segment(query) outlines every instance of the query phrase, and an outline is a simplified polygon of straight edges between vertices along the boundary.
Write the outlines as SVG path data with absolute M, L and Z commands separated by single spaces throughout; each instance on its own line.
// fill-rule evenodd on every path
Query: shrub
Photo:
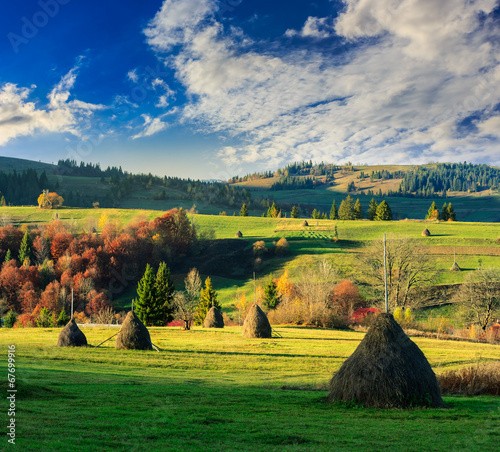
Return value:
M 36 325 L 36 321 L 31 314 L 22 314 L 18 317 L 17 322 L 17 326 L 24 328 L 29 327 L 33 327 Z
M 66 313 L 64 309 L 60 312 L 60 313 L 56 320 L 57 326 L 65 326 L 68 322 L 70 320 Z
M 4 327 L 9 328 L 13 328 L 17 320 L 17 316 L 15 312 L 11 310 L 10 310 L 4 318 Z
M 446 372 L 438 377 L 438 381 L 443 392 L 454 394 L 461 394 L 473 396 L 484 394 L 500 396 L 500 362 L 478 363 L 456 370 Z

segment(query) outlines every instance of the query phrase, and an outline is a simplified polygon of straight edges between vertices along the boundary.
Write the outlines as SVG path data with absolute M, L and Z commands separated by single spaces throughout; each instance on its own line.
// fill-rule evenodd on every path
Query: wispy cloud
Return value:
M 324 39 L 331 37 L 334 33 L 334 26 L 332 18 L 325 17 L 321 18 L 309 16 L 300 31 L 289 29 L 285 32 L 285 36 L 289 37 L 300 36 L 306 38 Z
M 106 109 L 103 105 L 87 103 L 76 99 L 70 100 L 71 95 L 70 91 L 73 87 L 77 76 L 78 66 L 70 70 L 53 88 L 48 95 L 48 105 L 39 106 L 29 99 L 36 85 L 29 88 L 21 87 L 11 83 L 6 83 L 0 87 L 0 146 L 4 145 L 17 137 L 34 135 L 38 133 L 68 133 L 79 136 L 87 118 L 96 111 Z
M 240 140 L 241 145 L 222 148 L 218 156 L 230 163 L 235 161 L 274 164 L 301 159 L 379 163 L 426 162 L 430 160 L 474 160 L 500 164 L 498 118 L 496 106 L 500 104 L 499 27 L 491 13 L 498 4 L 497 0 L 400 0 L 346 0 L 346 8 L 333 25 L 337 36 L 353 42 L 347 53 L 335 56 L 314 45 L 306 52 L 283 46 L 272 54 L 263 52 L 241 29 L 227 29 L 215 18 L 216 4 L 211 0 L 193 1 L 167 0 L 145 32 L 151 46 L 168 59 L 190 100 L 183 110 L 183 119 L 197 124 L 201 131 L 220 132 Z M 309 17 L 299 33 L 320 38 L 333 33 L 326 20 Z M 474 126 L 464 130 L 460 125 L 468 117 L 474 117 Z
M 162 120 L 165 115 L 162 115 L 157 117 L 153 117 L 147 114 L 143 114 L 142 116 L 144 120 L 143 130 L 132 137 L 133 140 L 140 138 L 148 137 L 156 134 L 164 130 L 168 127 L 168 124 Z

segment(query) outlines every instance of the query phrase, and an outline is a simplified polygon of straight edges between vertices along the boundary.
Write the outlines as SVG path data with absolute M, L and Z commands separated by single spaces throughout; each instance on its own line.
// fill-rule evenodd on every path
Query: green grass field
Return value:
M 448 451 L 453 450 L 494 451 L 500 439 L 500 399 L 493 397 L 444 397 L 449 409 L 382 410 L 332 405 L 325 402 L 327 381 L 358 345 L 364 333 L 298 328 L 276 328 L 283 338 L 278 339 L 254 340 L 241 338 L 241 328 L 234 327 L 214 332 L 198 328 L 190 332 L 164 328 L 150 328 L 152 341 L 161 348 L 161 352 L 124 351 L 114 349 L 114 339 L 97 348 L 76 349 L 55 347 L 59 329 L 0 329 L 1 366 L 6 369 L 7 345 L 16 344 L 17 413 L 16 418 L 16 449 L 26 451 L 102 451 L 163 451 L 170 450 L 207 451 L 326 451 L 339 450 Z M 500 359 L 500 347 L 491 345 L 440 341 L 417 338 L 416 342 L 426 355 L 437 374 L 481 359 L 490 361 Z M 116 328 L 83 328 L 89 343 L 95 345 L 117 332 Z M 0 449 L 10 450 L 5 434 Z M 3 422 L 7 422 L 5 408 Z

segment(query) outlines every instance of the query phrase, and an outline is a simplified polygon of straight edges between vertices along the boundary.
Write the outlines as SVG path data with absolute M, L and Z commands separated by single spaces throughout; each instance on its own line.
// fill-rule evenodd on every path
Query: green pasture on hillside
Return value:
M 330 451 L 335 450 L 448 451 L 453 450 L 494 451 L 500 439 L 500 399 L 493 397 L 444 397 L 447 409 L 381 410 L 325 403 L 328 380 L 358 345 L 364 333 L 298 328 L 276 328 L 283 338 L 263 339 L 244 339 L 238 326 L 215 331 L 198 328 L 190 332 L 167 328 L 150 328 L 151 340 L 163 350 L 147 352 L 115 350 L 113 339 L 99 348 L 61 348 L 54 346 L 60 329 L 0 329 L 1 367 L 6 369 L 7 345 L 16 345 L 17 412 L 16 417 L 16 450 L 31 451 L 158 451 L 175 450 L 198 451 Z M 500 360 L 500 346 L 415 338 L 416 342 L 425 354 L 437 374 L 480 360 Z M 117 332 L 117 328 L 88 328 L 83 328 L 90 344 L 96 345 Z M 1 450 L 9 450 L 8 438 L 3 434 Z M 4 408 L 3 425 L 8 425 Z
M 441 222 L 418 220 L 408 220 L 388 222 L 308 220 L 309 226 L 302 226 L 304 219 L 249 217 L 189 214 L 200 234 L 222 239 L 230 239 L 228 246 L 235 241 L 242 241 L 247 252 L 246 262 L 235 261 L 232 274 L 221 274 L 217 268 L 209 268 L 201 275 L 212 277 L 223 307 L 228 314 L 234 312 L 233 302 L 237 291 L 253 299 L 254 288 L 252 262 L 247 261 L 252 258 L 252 244 L 263 239 L 270 251 L 262 259 L 261 265 L 256 270 L 256 286 L 265 284 L 271 276 L 278 277 L 288 268 L 292 280 L 300 274 L 302 268 L 322 258 L 330 259 L 338 271 L 339 276 L 356 280 L 357 266 L 357 256 L 375 240 L 381 240 L 385 232 L 389 240 L 394 236 L 405 236 L 410 238 L 434 260 L 438 271 L 435 284 L 454 284 L 462 282 L 465 274 L 479 267 L 500 267 L 500 223 Z M 116 221 L 123 225 L 142 220 L 151 220 L 164 212 L 156 210 L 117 209 L 76 209 L 64 208 L 54 211 L 28 207 L 2 207 L 0 211 L 0 219 L 5 219 L 18 225 L 27 224 L 33 226 L 51 221 L 55 216 L 73 226 L 75 230 L 88 229 L 96 225 L 101 215 L 106 214 L 111 221 Z M 131 299 L 135 296 L 134 287 L 118 295 L 117 306 L 121 309 L 130 307 Z M 283 257 L 274 255 L 273 246 L 283 236 L 289 242 L 289 253 Z M 454 254 L 463 272 L 451 272 Z M 175 279 L 181 288 L 185 274 L 175 274 Z M 430 230 L 431 237 L 424 237 L 420 234 L 426 228 Z M 235 235 L 239 230 L 244 236 L 236 240 Z M 337 227 L 338 242 L 333 241 Z M 197 266 L 194 258 L 192 266 Z

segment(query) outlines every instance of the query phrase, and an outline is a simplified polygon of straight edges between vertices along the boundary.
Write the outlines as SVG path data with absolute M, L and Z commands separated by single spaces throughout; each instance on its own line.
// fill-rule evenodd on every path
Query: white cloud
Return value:
M 162 118 L 166 115 L 162 115 L 154 118 L 147 114 L 143 114 L 142 116 L 144 120 L 144 127 L 142 131 L 132 137 L 133 140 L 140 138 L 147 137 L 154 135 L 164 130 L 168 127 L 168 124 L 162 121 Z
M 325 17 L 321 18 L 309 16 L 307 19 L 302 29 L 298 32 L 292 29 L 288 29 L 285 33 L 285 36 L 290 37 L 298 36 L 305 37 L 320 39 L 324 39 L 332 36 L 334 31 L 333 26 L 333 22 L 331 18 Z
M 138 83 L 139 78 L 136 69 L 131 69 L 127 74 L 127 78 L 134 83 Z
M 29 136 L 38 133 L 70 133 L 80 137 L 84 119 L 92 115 L 95 111 L 105 109 L 102 105 L 91 104 L 76 99 L 70 100 L 70 91 L 75 83 L 77 68 L 72 68 L 60 81 L 47 96 L 49 103 L 44 107 L 37 107 L 36 103 L 28 100 L 32 92 L 37 87 L 26 88 L 10 83 L 6 83 L 0 87 L 0 146 L 6 144 L 13 139 L 22 136 Z
M 196 123 L 202 131 L 221 133 L 241 140 L 243 144 L 222 148 L 218 155 L 229 164 L 239 161 L 278 164 L 292 160 L 308 159 L 343 162 L 348 160 L 371 163 L 424 163 L 430 160 L 471 160 L 468 156 L 499 164 L 500 157 L 490 136 L 482 136 L 497 123 L 479 122 L 478 130 L 459 131 L 458 124 L 470 115 L 489 114 L 500 101 L 499 43 L 492 38 L 499 35 L 488 19 L 481 24 L 477 14 L 491 12 L 497 2 L 492 0 L 442 0 L 438 2 L 431 0 L 348 0 L 346 11 L 339 16 L 335 25 L 337 33 L 351 40 L 377 36 L 375 40 L 362 40 L 346 54 L 335 56 L 311 47 L 307 52 L 285 48 L 273 55 L 252 49 L 252 40 L 236 29 L 226 30 L 213 17 L 213 2 L 203 1 L 190 18 L 180 15 L 177 0 L 167 0 L 146 32 L 150 43 L 159 51 L 171 51 L 174 44 L 180 47 L 169 58 L 169 65 L 174 69 L 190 100 L 183 110 L 183 120 Z M 321 34 L 322 19 L 308 18 L 307 34 Z

